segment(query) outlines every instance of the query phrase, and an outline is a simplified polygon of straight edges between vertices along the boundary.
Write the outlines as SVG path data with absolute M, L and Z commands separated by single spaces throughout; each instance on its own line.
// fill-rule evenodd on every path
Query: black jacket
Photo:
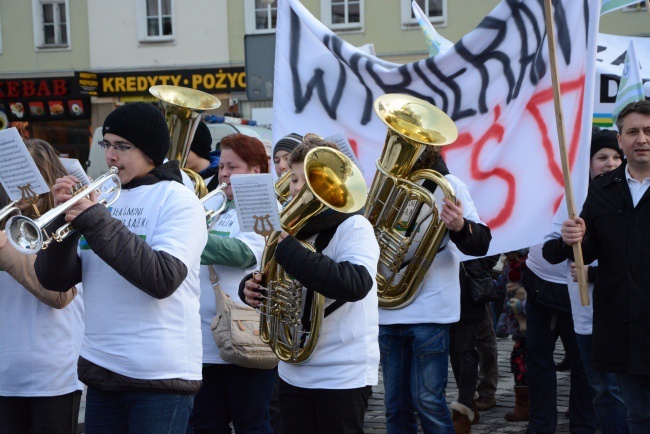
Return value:
M 598 259 L 598 269 L 593 294 L 594 318 L 592 363 L 595 368 L 605 371 L 650 375 L 650 192 L 646 192 L 634 208 L 625 173 L 626 161 L 620 166 L 608 174 L 592 180 L 581 215 L 586 223 L 587 230 L 582 246 L 584 259 L 586 264 Z M 559 239 L 548 241 L 544 246 L 544 256 L 549 262 L 558 263 L 568 257 L 573 259 L 572 248 Z
M 468 287 L 463 284 L 464 279 L 460 279 L 461 284 L 460 288 L 461 292 L 461 305 L 460 322 L 477 323 L 482 321 L 485 315 L 485 302 L 478 303 L 474 302 L 472 298 Z M 460 268 L 460 273 L 466 272 L 469 278 L 489 277 L 489 283 L 491 288 L 493 284 L 491 274 L 492 270 L 498 261 L 500 255 L 494 255 L 462 262 Z

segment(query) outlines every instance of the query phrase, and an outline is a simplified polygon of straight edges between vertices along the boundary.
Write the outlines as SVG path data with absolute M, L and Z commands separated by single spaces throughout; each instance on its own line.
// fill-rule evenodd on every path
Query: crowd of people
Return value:
M 454 189 L 456 200 L 444 199 L 438 215 L 449 235 L 427 270 L 414 301 L 398 309 L 378 306 L 377 275 L 381 252 L 372 226 L 361 211 L 347 213 L 327 208 L 294 233 L 280 231 L 272 257 L 310 300 L 315 294 L 324 297 L 326 308 L 317 345 L 308 359 L 297 363 L 281 360 L 277 368 L 258 369 L 227 362 L 213 336 L 217 312 L 216 287 L 234 302 L 258 309 L 269 294 L 261 267 L 266 241 L 261 234 L 241 231 L 230 179 L 234 175 L 289 172 L 291 198 L 308 186 L 305 157 L 316 148 L 338 148 L 335 144 L 316 135 L 289 134 L 277 142 L 271 154 L 259 139 L 240 134 L 225 136 L 215 152 L 208 128 L 199 123 L 186 165 L 204 179 L 209 191 L 223 184 L 224 210 L 206 226 L 206 209 L 217 208 L 218 195 L 202 203 L 184 183 L 180 163 L 165 159 L 171 141 L 165 117 L 153 104 L 129 103 L 111 112 L 104 122 L 102 146 L 109 167 L 116 166 L 122 189 L 118 199 L 106 208 L 94 191 L 65 210 L 60 220 L 74 224 L 73 234 L 32 256 L 19 253 L 0 230 L 0 433 L 76 433 L 81 393 L 86 385 L 85 429 L 87 433 L 231 433 L 332 433 L 362 433 L 369 398 L 382 370 L 385 389 L 386 431 L 391 434 L 416 432 L 469 434 L 483 412 L 497 405 L 497 337 L 512 337 L 511 370 L 514 377 L 515 407 L 504 417 L 510 421 L 528 421 L 527 433 L 554 433 L 557 425 L 557 385 L 553 350 L 561 336 L 572 373 L 568 415 L 571 433 L 649 433 L 650 425 L 650 288 L 647 225 L 650 177 L 650 102 L 643 101 L 630 104 L 618 115 L 617 132 L 594 128 L 591 141 L 590 188 L 580 216 L 570 220 L 562 204 L 543 243 L 520 250 L 461 262 L 461 255 L 481 257 L 487 254 L 492 234 L 477 212 L 466 183 L 450 173 L 436 146 L 427 167 L 438 171 Z M 23 214 L 33 218 L 70 200 L 77 178 L 66 173 L 51 145 L 38 139 L 24 143 L 51 190 L 34 204 L 18 203 Z M 580 304 L 573 247 L 581 245 L 592 306 Z M 450 365 L 458 386 L 457 397 L 449 406 L 448 371 Z M 0 187 L 0 209 L 11 201 Z

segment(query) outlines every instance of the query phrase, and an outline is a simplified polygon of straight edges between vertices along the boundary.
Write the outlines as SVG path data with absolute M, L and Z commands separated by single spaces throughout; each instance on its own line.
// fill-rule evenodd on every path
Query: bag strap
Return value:
M 224 312 L 226 308 L 225 298 L 227 295 L 223 291 L 220 284 L 220 278 L 213 265 L 208 265 L 210 272 L 209 277 L 215 293 L 215 297 L 217 312 Z

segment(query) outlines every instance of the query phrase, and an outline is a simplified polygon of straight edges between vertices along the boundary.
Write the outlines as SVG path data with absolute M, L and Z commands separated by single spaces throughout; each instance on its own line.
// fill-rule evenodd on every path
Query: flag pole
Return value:
M 566 137 L 563 118 L 563 112 L 561 102 L 561 91 L 558 76 L 555 36 L 553 21 L 552 8 L 551 0 L 544 0 L 545 12 L 545 20 L 548 39 L 549 55 L 550 62 L 554 103 L 560 153 L 564 182 L 566 201 L 568 210 L 569 218 L 573 219 L 577 216 L 570 174 L 570 169 L 566 144 Z M 573 252 L 576 265 L 576 271 L 580 293 L 581 304 L 585 306 L 589 305 L 589 298 L 586 277 L 584 271 L 584 262 L 580 243 L 576 243 L 573 247 Z

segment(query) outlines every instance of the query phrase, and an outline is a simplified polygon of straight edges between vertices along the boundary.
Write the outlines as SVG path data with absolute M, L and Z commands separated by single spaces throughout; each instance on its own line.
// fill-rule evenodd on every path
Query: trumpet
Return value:
M 220 184 L 217 188 L 201 198 L 200 200 L 201 204 L 205 207 L 205 205 L 209 200 L 218 195 L 222 196 L 222 201 L 216 209 L 207 209 L 207 207 L 205 211 L 206 221 L 211 227 L 211 223 L 215 222 L 218 218 L 225 210 L 227 207 L 227 198 L 224 191 L 227 186 L 226 182 Z
M 93 182 L 86 186 L 81 187 L 75 190 L 71 199 L 47 212 L 40 217 L 34 220 L 21 215 L 11 217 L 7 222 L 5 230 L 7 234 L 8 241 L 19 251 L 24 254 L 34 254 L 50 245 L 52 241 L 61 242 L 76 230 L 71 223 L 64 223 L 49 235 L 46 230 L 47 226 L 64 214 L 88 195 L 83 192 L 91 192 L 98 190 L 108 182 L 112 182 L 116 185 L 103 192 L 98 202 L 108 207 L 118 199 L 121 189 L 121 183 L 117 175 L 118 169 L 113 166 L 109 171 L 99 177 Z
M 286 203 L 290 197 L 290 185 L 291 181 L 290 176 L 292 172 L 288 171 L 281 176 L 275 183 L 274 188 L 276 195 L 278 201 L 282 204 Z
M 15 214 L 20 215 L 21 213 L 19 209 L 18 209 L 16 205 L 22 200 L 18 199 L 11 202 L 6 206 L 1 209 L 0 210 L 0 221 L 5 220 L 3 219 L 13 214 Z

